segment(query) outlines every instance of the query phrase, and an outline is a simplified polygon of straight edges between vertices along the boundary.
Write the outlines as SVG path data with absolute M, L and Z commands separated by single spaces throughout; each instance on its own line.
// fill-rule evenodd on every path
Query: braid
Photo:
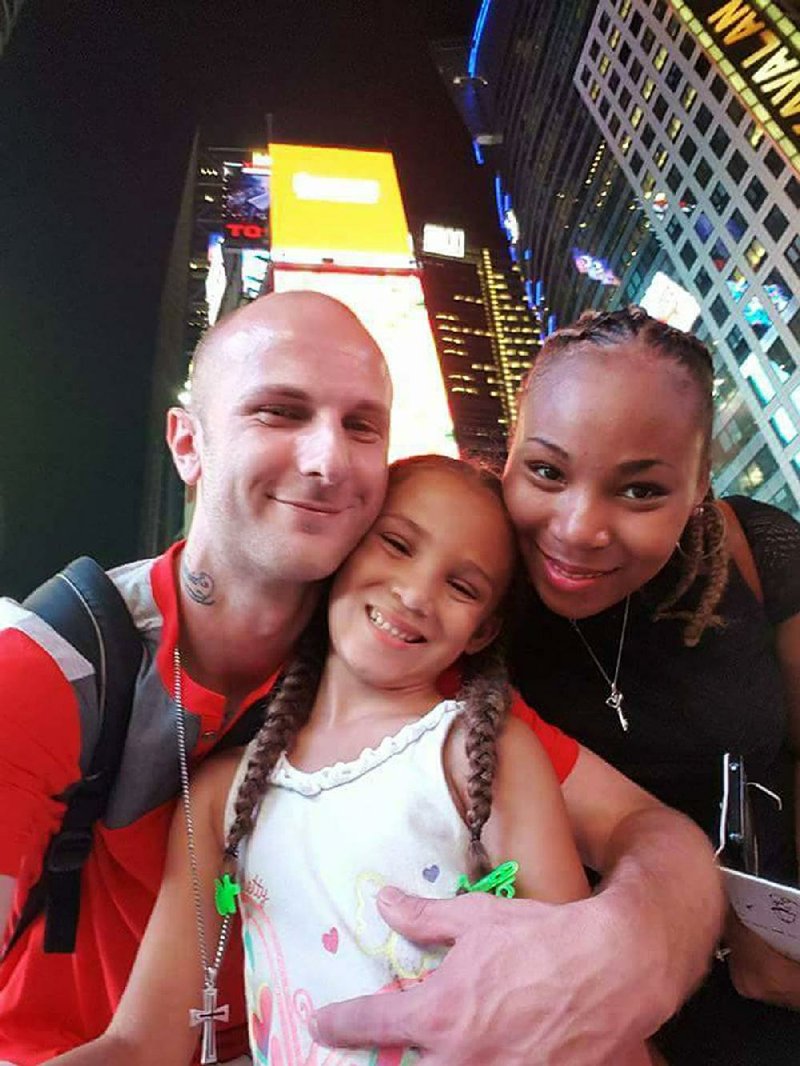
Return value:
M 489 647 L 467 658 L 459 697 L 464 703 L 464 717 L 466 728 L 466 750 L 469 766 L 467 785 L 468 807 L 465 820 L 470 834 L 467 861 L 469 878 L 474 881 L 488 874 L 493 867 L 480 837 L 491 812 L 493 786 L 497 763 L 497 740 L 503 726 L 511 701 L 506 668 L 500 640 L 495 640 Z
M 237 794 L 234 806 L 234 818 L 229 830 L 225 848 L 226 862 L 235 860 L 240 841 L 251 833 L 259 805 L 268 787 L 271 775 L 281 754 L 289 749 L 299 730 L 308 720 L 321 677 L 327 638 L 323 605 L 299 641 L 297 654 L 288 667 L 275 696 L 268 707 L 265 719 L 256 737 L 253 751 Z
M 715 613 L 727 585 L 729 573 L 729 559 L 724 518 L 710 493 L 703 503 L 691 516 L 684 531 L 680 547 L 683 559 L 682 573 L 674 589 L 657 608 L 653 619 L 676 619 L 686 621 L 682 639 L 687 647 L 697 646 L 706 628 L 718 627 L 723 624 L 721 617 Z M 698 603 L 694 610 L 670 610 L 697 581 L 699 576 L 703 582 Z

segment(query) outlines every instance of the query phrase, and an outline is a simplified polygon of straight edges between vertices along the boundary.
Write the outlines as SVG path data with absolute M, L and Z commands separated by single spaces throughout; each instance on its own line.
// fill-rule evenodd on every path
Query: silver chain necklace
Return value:
M 620 726 L 624 732 L 628 731 L 629 723 L 622 709 L 622 705 L 624 697 L 617 684 L 619 676 L 621 660 L 625 639 L 629 612 L 630 596 L 626 598 L 613 679 L 608 674 L 584 635 L 581 631 L 575 619 L 569 619 L 570 624 L 584 645 L 605 681 L 609 687 L 609 694 L 605 701 L 606 705 L 614 710 L 618 717 Z
M 204 1065 L 218 1063 L 215 1023 L 229 1021 L 229 1005 L 217 1005 L 217 979 L 232 925 L 232 912 L 230 908 L 224 915 L 213 959 L 209 960 L 196 851 L 194 827 L 190 798 L 185 716 L 182 695 L 182 663 L 179 649 L 176 644 L 173 657 L 173 702 L 175 706 L 182 798 L 189 853 L 195 914 L 203 977 L 203 1009 L 190 1009 L 190 1027 L 203 1025 L 200 1056 L 200 1063 Z M 217 881 L 217 908 L 221 912 L 219 893 L 231 888 L 230 878 L 226 875 L 222 882 Z M 235 905 L 229 896 L 229 902 L 235 912 Z M 234 885 L 234 897 L 239 888 Z

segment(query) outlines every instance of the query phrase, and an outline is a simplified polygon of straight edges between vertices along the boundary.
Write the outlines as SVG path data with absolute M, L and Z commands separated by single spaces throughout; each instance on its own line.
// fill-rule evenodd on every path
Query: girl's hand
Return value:
M 727 958 L 731 979 L 736 989 L 742 996 L 784 1007 L 800 1010 L 800 964 L 775 950 L 756 934 L 741 924 L 731 911 L 726 928 L 726 942 L 730 952 Z

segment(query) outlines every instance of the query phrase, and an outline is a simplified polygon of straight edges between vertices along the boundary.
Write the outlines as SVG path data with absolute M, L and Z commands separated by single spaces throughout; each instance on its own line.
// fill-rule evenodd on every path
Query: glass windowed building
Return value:
M 696 331 L 714 348 L 718 374 L 718 420 L 715 443 L 715 486 L 718 492 L 754 494 L 796 513 L 800 499 L 800 374 L 797 367 L 800 336 L 800 184 L 797 116 L 800 112 L 800 34 L 790 19 L 772 3 L 656 0 L 649 4 L 627 0 L 599 0 L 575 73 L 576 87 L 650 222 L 671 250 L 671 278 L 696 301 Z M 624 295 L 634 301 L 641 295 L 632 290 Z
M 552 0 L 483 0 L 458 74 L 451 44 L 439 65 L 474 139 L 476 155 L 497 172 L 500 219 L 515 214 L 508 238 L 548 329 L 583 310 L 637 303 L 682 329 L 693 329 L 713 350 L 717 375 L 717 420 L 713 455 L 716 492 L 752 494 L 797 514 L 800 500 L 800 303 L 800 173 L 800 32 L 785 8 L 767 0 L 617 0 L 565 5 Z
M 542 324 L 537 314 L 526 302 L 520 269 L 509 261 L 507 250 L 471 246 L 460 229 L 448 231 L 461 234 L 460 244 L 454 249 L 427 239 L 427 233 L 445 229 L 439 226 L 427 226 L 421 243 L 422 283 L 461 454 L 500 462 L 505 457 L 508 437 L 516 417 L 516 398 L 522 381 L 541 345 Z

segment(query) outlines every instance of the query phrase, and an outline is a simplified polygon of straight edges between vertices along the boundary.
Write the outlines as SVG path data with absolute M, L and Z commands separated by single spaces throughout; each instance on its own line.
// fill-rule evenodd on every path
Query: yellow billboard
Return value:
M 271 249 L 274 262 L 301 266 L 346 269 L 406 271 L 415 269 L 415 262 L 399 185 L 391 153 L 386 152 L 272 143 L 269 151 L 272 163 L 271 192 Z

